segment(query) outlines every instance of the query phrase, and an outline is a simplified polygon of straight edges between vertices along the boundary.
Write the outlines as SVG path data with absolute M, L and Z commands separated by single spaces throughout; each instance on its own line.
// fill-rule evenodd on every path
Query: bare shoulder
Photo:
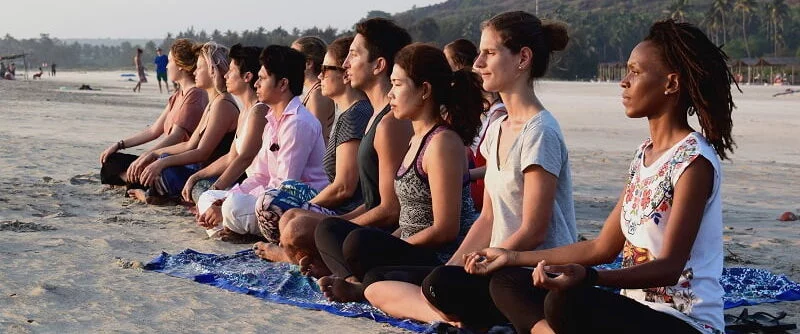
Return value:
M 252 112 L 255 116 L 266 117 L 269 111 L 269 106 L 263 103 L 257 103 L 251 107 L 252 111 Z
M 382 117 L 376 128 L 379 133 L 381 130 L 385 130 L 382 132 L 390 131 L 409 130 L 411 129 L 411 125 L 410 121 L 397 119 L 392 112 L 388 112 L 387 114 Z

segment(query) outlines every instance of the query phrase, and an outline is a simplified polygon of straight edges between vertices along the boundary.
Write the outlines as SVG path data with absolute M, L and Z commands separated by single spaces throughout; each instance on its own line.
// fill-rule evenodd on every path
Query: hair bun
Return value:
M 569 40 L 567 29 L 566 25 L 562 23 L 558 22 L 547 22 L 542 25 L 543 30 L 547 41 L 549 42 L 549 46 L 551 51 L 560 51 L 565 49 Z

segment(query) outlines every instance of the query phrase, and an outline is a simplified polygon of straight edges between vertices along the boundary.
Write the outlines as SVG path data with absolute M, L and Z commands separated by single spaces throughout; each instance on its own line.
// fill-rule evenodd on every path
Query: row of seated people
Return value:
M 594 330 L 622 332 L 690 333 L 721 332 L 725 325 L 722 319 L 722 289 L 718 281 L 722 266 L 721 161 L 731 149 L 731 75 L 725 63 L 726 55 L 694 26 L 669 20 L 654 23 L 647 37 L 630 53 L 628 74 L 620 84 L 626 116 L 648 119 L 651 137 L 636 150 L 625 187 L 597 239 L 578 242 L 568 150 L 558 121 L 536 96 L 533 83 L 546 74 L 552 53 L 565 49 L 569 39 L 563 23 L 543 22 L 527 12 L 506 12 L 483 22 L 479 48 L 462 39 L 443 48 L 413 42 L 406 30 L 387 19 L 369 19 L 356 24 L 356 36 L 340 38 L 328 45 L 314 37 L 303 37 L 291 46 L 231 47 L 177 40 L 170 50 L 168 72 L 181 86 L 152 127 L 112 145 L 101 155 L 103 183 L 128 186 L 129 194 L 148 202 L 175 196 L 196 204 L 197 222 L 212 237 L 230 241 L 254 241 L 255 254 L 267 260 L 298 263 L 302 272 L 314 277 L 325 295 L 335 301 L 368 301 L 392 316 L 428 322 L 440 321 L 477 329 L 510 322 L 519 333 L 578 333 Z M 117 152 L 161 138 L 159 142 L 139 157 Z M 611 261 L 622 252 L 623 269 L 597 271 L 591 266 Z M 699 116 L 702 134 L 690 128 L 687 115 Z M 320 112 L 326 105 L 340 108 L 333 116 Z M 621 288 L 620 295 L 594 286 Z

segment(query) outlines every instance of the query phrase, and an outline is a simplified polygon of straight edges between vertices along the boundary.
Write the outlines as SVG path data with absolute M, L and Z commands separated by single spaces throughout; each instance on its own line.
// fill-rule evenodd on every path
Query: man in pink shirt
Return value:
M 290 179 L 302 182 L 317 190 L 324 188 L 329 182 L 322 165 L 322 159 L 325 149 L 320 122 L 301 103 L 298 97 L 302 92 L 305 66 L 305 55 L 286 46 L 271 45 L 264 49 L 260 57 L 261 67 L 255 87 L 258 100 L 268 105 L 270 110 L 266 117 L 268 121 L 262 139 L 262 146 L 253 163 L 254 173 L 241 183 L 232 187 L 229 191 L 211 190 L 204 193 L 198 202 L 199 218 L 198 224 L 208 229 L 209 235 L 213 236 L 224 228 L 240 235 L 260 235 L 255 214 L 256 199 L 267 189 L 276 188 L 283 182 Z

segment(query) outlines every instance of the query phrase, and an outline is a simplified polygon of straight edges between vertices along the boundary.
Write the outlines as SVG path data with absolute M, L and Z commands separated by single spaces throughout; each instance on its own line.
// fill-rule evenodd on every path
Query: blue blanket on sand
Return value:
M 230 255 L 205 254 L 188 249 L 180 253 L 172 255 L 164 253 L 146 265 L 145 269 L 167 274 L 171 276 L 192 279 L 196 282 L 254 296 L 265 300 L 317 310 L 323 310 L 333 314 L 350 317 L 364 317 L 416 332 L 431 332 L 434 326 L 416 322 L 391 318 L 372 306 L 364 303 L 339 303 L 327 301 L 313 280 L 300 274 L 297 266 L 284 263 L 274 263 L 261 260 L 250 249 Z M 775 275 L 763 269 L 734 267 L 724 269 L 722 277 L 720 281 L 726 292 L 724 298 L 725 308 L 774 302 L 800 300 L 800 284 L 793 282 L 783 275 Z M 619 267 L 619 258 L 615 263 L 599 267 L 607 269 Z

